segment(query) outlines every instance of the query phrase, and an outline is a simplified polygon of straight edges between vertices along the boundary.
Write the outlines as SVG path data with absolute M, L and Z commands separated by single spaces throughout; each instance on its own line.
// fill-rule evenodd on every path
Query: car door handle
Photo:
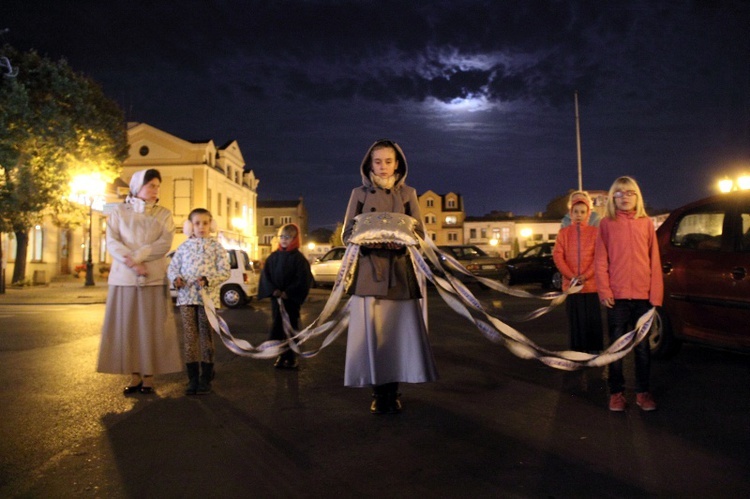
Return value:
M 733 279 L 738 280 L 742 280 L 746 277 L 747 273 L 746 269 L 743 267 L 733 267 L 730 272 L 732 276 Z
M 669 263 L 663 263 L 662 265 L 662 269 L 664 274 L 670 274 L 673 269 L 673 265 L 672 264 L 668 262 Z

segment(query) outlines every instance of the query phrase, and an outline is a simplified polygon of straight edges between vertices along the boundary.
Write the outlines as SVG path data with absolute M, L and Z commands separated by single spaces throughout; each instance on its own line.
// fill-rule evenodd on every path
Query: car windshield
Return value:
M 324 261 L 339 260 L 343 258 L 344 250 L 338 249 L 331 251 L 324 256 L 320 261 Z
M 451 253 L 455 258 L 462 260 L 469 260 L 479 258 L 487 255 L 480 249 L 476 247 L 470 246 L 459 246 L 455 247 L 447 246 L 442 246 L 440 248 Z

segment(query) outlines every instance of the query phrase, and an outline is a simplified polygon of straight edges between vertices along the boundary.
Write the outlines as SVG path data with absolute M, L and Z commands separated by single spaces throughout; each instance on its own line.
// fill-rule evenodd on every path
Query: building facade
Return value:
M 88 202 L 81 204 L 81 212 L 78 221 L 62 220 L 55 213 L 45 216 L 44 221 L 30 230 L 27 260 L 26 279 L 31 284 L 45 284 L 60 276 L 81 275 L 85 268 L 90 247 L 96 280 L 106 276 L 111 260 L 106 247 L 106 216 L 109 208 L 114 204 L 123 202 L 128 193 L 129 181 L 135 171 L 151 168 L 159 169 L 162 179 L 159 203 L 173 212 L 176 229 L 173 250 L 186 238 L 182 233 L 182 225 L 192 208 L 203 207 L 211 211 L 218 225 L 218 237 L 226 247 L 244 248 L 252 259 L 258 259 L 259 255 L 256 227 L 258 179 L 247 166 L 236 140 L 217 148 L 212 140 L 195 142 L 184 140 L 144 123 L 128 123 L 129 157 L 123 164 L 120 178 L 106 187 L 104 192 L 93 197 L 90 209 Z M 6 284 L 10 284 L 14 268 L 17 243 L 13 234 L 2 234 L 2 262 Z
M 217 236 L 226 248 L 243 248 L 252 259 L 258 259 L 259 255 L 256 227 L 258 181 L 253 171 L 248 168 L 237 142 L 231 141 L 218 148 L 212 140 L 202 141 L 187 141 L 144 123 L 131 123 L 128 127 L 128 139 L 130 146 L 130 155 L 123 165 L 121 177 L 127 183 L 136 171 L 152 168 L 158 169 L 162 177 L 159 203 L 172 211 L 176 228 L 174 249 L 185 240 L 181 227 L 192 209 L 200 207 L 210 210 L 219 227 Z
M 450 192 L 444 195 L 438 194 L 431 190 L 429 190 L 418 196 L 421 213 L 426 232 L 426 237 L 430 237 L 437 245 L 455 245 L 464 244 L 464 236 L 463 227 L 465 216 L 463 198 L 460 194 Z

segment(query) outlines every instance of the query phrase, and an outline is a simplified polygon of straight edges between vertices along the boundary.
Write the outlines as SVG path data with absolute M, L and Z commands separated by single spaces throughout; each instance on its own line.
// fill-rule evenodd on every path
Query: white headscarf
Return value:
M 126 202 L 132 205 L 133 209 L 136 213 L 143 213 L 145 210 L 146 202 L 142 199 L 138 198 L 137 196 L 144 184 L 144 180 L 147 170 L 141 170 L 134 173 L 130 180 L 130 192 L 126 199 Z

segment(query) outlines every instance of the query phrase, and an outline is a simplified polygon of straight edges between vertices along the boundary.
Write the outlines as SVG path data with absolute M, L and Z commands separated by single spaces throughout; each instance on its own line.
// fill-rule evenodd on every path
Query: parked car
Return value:
M 325 285 L 333 285 L 335 281 L 341 266 L 346 247 L 342 246 L 338 246 L 331 249 L 322 257 L 315 260 L 311 266 L 311 271 L 314 279 L 313 284 L 314 287 Z
M 664 303 L 660 313 L 661 324 L 651 329 L 650 344 L 654 356 L 667 356 L 675 352 L 682 340 L 746 352 L 750 351 L 750 191 L 739 191 L 705 198 L 674 210 L 657 231 L 665 286 Z
M 548 289 L 560 290 L 562 286 L 562 276 L 555 266 L 552 254 L 554 247 L 554 243 L 548 242 L 539 244 L 527 249 L 518 256 L 507 261 L 507 267 L 508 273 L 505 283 L 509 285 L 537 283 Z
M 507 273 L 505 260 L 498 256 L 490 256 L 482 250 L 476 246 L 470 245 L 440 245 L 438 248 L 454 257 L 462 265 L 473 274 L 479 276 L 502 281 Z M 459 274 L 455 274 L 461 281 L 467 281 L 472 278 Z
M 230 277 L 221 284 L 219 293 L 222 304 L 229 308 L 237 308 L 243 306 L 254 297 L 258 294 L 258 276 L 255 271 L 253 265 L 245 251 L 237 249 L 227 249 L 231 270 Z M 170 293 L 173 299 L 176 299 L 177 291 L 170 283 Z M 174 251 L 167 254 L 168 259 L 173 256 Z

